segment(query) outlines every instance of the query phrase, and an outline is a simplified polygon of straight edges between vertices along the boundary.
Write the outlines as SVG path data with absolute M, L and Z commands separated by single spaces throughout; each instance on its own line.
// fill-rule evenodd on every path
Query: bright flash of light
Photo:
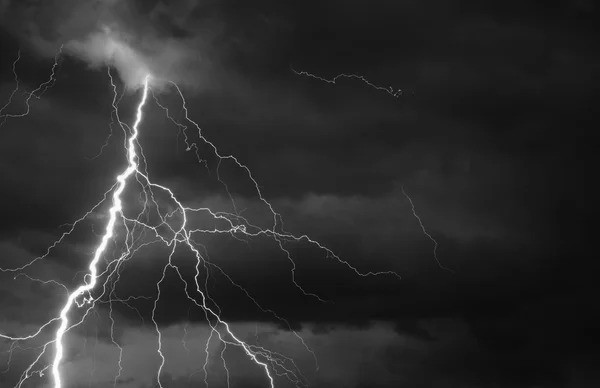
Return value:
M 88 267 L 89 271 L 89 282 L 80 286 L 73 292 L 69 296 L 65 305 L 60 314 L 61 323 L 55 337 L 55 355 L 52 367 L 52 372 L 55 388 L 61 388 L 62 384 L 59 369 L 63 354 L 62 338 L 68 326 L 68 314 L 75 302 L 76 298 L 91 290 L 96 286 L 98 269 L 97 265 L 101 257 L 105 250 L 109 240 L 113 237 L 117 215 L 122 215 L 122 207 L 121 194 L 125 189 L 127 179 L 136 171 L 138 166 L 137 161 L 138 157 L 135 148 L 136 140 L 138 136 L 138 126 L 142 119 L 142 111 L 147 99 L 149 74 L 145 79 L 142 97 L 137 109 L 136 119 L 132 129 L 132 133 L 128 140 L 128 146 L 127 150 L 128 158 L 128 166 L 126 170 L 117 177 L 118 186 L 114 192 L 112 200 L 113 205 L 109 211 L 109 220 L 100 244 L 96 250 L 93 259 Z M 87 303 L 92 303 L 88 299 Z
M 305 71 L 297 71 L 292 68 L 291 69 L 296 75 L 300 75 L 305 76 L 319 80 L 327 83 L 336 84 L 337 79 L 344 78 L 357 79 L 361 81 L 371 87 L 377 90 L 384 91 L 392 96 L 397 98 L 403 95 L 402 89 L 395 89 L 391 86 L 385 87 L 372 83 L 363 76 L 355 74 L 343 73 L 339 74 L 334 77 L 330 79 L 325 78 Z
M 394 90 L 392 86 L 385 87 L 374 84 L 361 75 L 341 73 L 333 78 L 329 79 L 303 71 L 297 71 L 292 68 L 291 69 L 295 74 L 309 77 L 328 83 L 335 84 L 338 79 L 345 78 L 357 79 L 365 83 L 369 86 L 377 90 L 385 91 L 392 96 L 397 98 L 400 97 L 403 93 L 401 89 Z M 433 251 L 433 255 L 437 263 L 440 268 L 454 273 L 453 270 L 442 265 L 437 255 L 438 243 L 426 229 L 421 219 L 417 213 L 413 202 L 402 186 L 401 189 L 403 194 L 407 199 L 411 206 L 411 210 L 414 216 L 417 220 L 424 235 L 432 241 L 434 245 Z
M 291 277 L 295 286 L 306 295 L 321 299 L 318 295 L 305 291 L 295 278 L 296 264 L 285 244 L 292 242 L 307 242 L 324 251 L 326 257 L 337 260 L 360 276 L 383 275 L 399 276 L 394 271 L 363 272 L 338 256 L 330 249 L 306 235 L 294 235 L 285 231 L 282 218 L 262 193 L 250 169 L 232 155 L 222 155 L 214 144 L 204 136 L 198 124 L 189 117 L 186 101 L 178 85 L 171 83 L 180 98 L 185 120 L 183 124 L 174 119 L 152 90 L 152 75 L 145 76 L 134 123 L 131 127 L 122 121 L 119 116 L 117 89 L 109 68 L 108 73 L 113 90 L 112 115 L 125 135 L 125 150 L 128 165 L 117 177 L 113 185 L 93 207 L 77 220 L 47 249 L 45 254 L 17 268 L 0 268 L 0 272 L 17 274 L 35 282 L 57 285 L 67 291 L 68 296 L 58 316 L 49 320 L 31 334 L 19 336 L 0 333 L 0 338 L 11 342 L 10 353 L 18 347 L 18 343 L 36 338 L 57 324 L 57 328 L 49 341 L 37 348 L 38 352 L 34 360 L 22 373 L 14 388 L 21 388 L 25 382 L 35 375 L 43 376 L 50 369 L 54 388 L 62 388 L 64 381 L 61 372 L 61 363 L 65 355 L 64 338 L 69 331 L 81 325 L 98 303 L 109 303 L 112 343 L 119 349 L 118 372 L 114 379 L 116 385 L 123 369 L 122 362 L 123 349 L 114 337 L 113 303 L 121 303 L 137 311 L 129 302 L 140 298 L 149 299 L 145 296 L 118 297 L 115 291 L 124 263 L 131 259 L 139 250 L 153 244 L 163 244 L 171 250 L 156 286 L 157 293 L 152 310 L 152 318 L 158 339 L 157 352 L 161 361 L 156 374 L 156 382 L 161 388 L 161 374 L 166 361 L 163 353 L 162 334 L 156 319 L 156 311 L 161 295 L 161 287 L 168 271 L 174 272 L 182 282 L 186 298 L 203 312 L 210 329 L 210 335 L 206 343 L 206 358 L 202 368 L 205 383 L 208 377 L 209 342 L 215 338 L 224 345 L 220 355 L 229 385 L 229 372 L 224 354 L 229 347 L 240 349 L 258 368 L 262 369 L 270 387 L 274 387 L 276 377 L 285 377 L 298 387 L 306 387 L 308 382 L 293 359 L 257 344 L 251 344 L 242 340 L 221 316 L 221 310 L 208 292 L 209 269 L 216 269 L 263 311 L 284 322 L 313 356 L 318 367 L 315 354 L 285 320 L 271 310 L 262 308 L 249 292 L 239 285 L 218 266 L 209 260 L 206 248 L 194 239 L 200 235 L 229 235 L 240 240 L 262 236 L 271 237 L 291 264 Z M 198 140 L 210 148 L 218 160 L 216 170 L 218 179 L 223 185 L 233 205 L 234 213 L 214 211 L 207 207 L 187 207 L 178 199 L 170 188 L 152 181 L 147 170 L 147 162 L 139 140 L 140 128 L 150 95 L 167 116 L 183 133 L 187 151 L 193 151 L 198 158 L 198 162 L 206 164 L 201 157 L 200 146 L 188 137 L 188 124 L 197 130 Z M 82 284 L 70 292 L 66 286 L 56 281 L 33 278 L 23 272 L 40 260 L 44 259 L 83 221 L 99 208 L 110 196 L 112 205 L 108 211 L 108 219 L 100 241 L 88 266 Z M 273 225 L 268 229 L 259 227 L 240 214 L 226 183 L 218 176 L 221 163 L 226 160 L 232 162 L 243 171 L 254 186 L 259 199 L 271 212 Z M 193 285 L 187 281 L 173 259 L 177 247 L 188 249 L 196 259 Z M 132 185 L 142 188 L 138 199 L 143 209 L 132 217 L 124 208 L 122 194 Z M 188 224 L 189 217 L 195 214 L 205 214 L 225 226 L 209 228 L 193 228 Z M 124 229 L 124 248 L 121 254 L 110 259 L 107 251 L 108 243 L 118 239 L 118 228 Z M 57 54 L 50 79 L 28 95 L 26 113 L 19 115 L 6 115 L 2 117 L 20 117 L 29 113 L 29 99 L 53 84 L 55 79 L 54 70 L 58 62 Z M 168 197 L 171 203 L 168 211 L 162 210 L 157 199 L 159 194 Z M 44 364 L 42 359 L 51 348 L 55 349 L 51 364 Z M 70 319 L 76 310 L 83 310 L 80 319 Z M 159 215 L 159 221 L 150 221 L 150 213 Z M 201 270 L 206 272 L 204 283 L 200 282 Z M 182 341 L 185 346 L 185 334 Z

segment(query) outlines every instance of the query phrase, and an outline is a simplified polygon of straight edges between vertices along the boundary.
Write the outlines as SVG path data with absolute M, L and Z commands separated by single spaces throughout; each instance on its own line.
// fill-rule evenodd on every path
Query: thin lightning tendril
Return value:
M 365 83 L 374 89 L 384 91 L 392 96 L 397 98 L 403 94 L 401 89 L 394 90 L 394 88 L 390 86 L 386 88 L 372 83 L 364 77 L 360 75 L 343 73 L 339 74 L 333 78 L 329 79 L 304 71 L 297 71 L 291 67 L 291 70 L 297 75 L 305 76 L 319 80 L 327 83 L 336 84 L 336 81 L 341 78 L 346 78 L 357 79 Z M 421 229 L 425 236 L 426 236 L 434 243 L 433 255 L 437 263 L 440 268 L 454 273 L 453 270 L 442 265 L 438 258 L 437 253 L 438 243 L 429 232 L 425 228 L 421 219 L 416 212 L 414 204 L 412 200 L 405 191 L 403 186 L 401 186 L 402 193 L 407 198 L 410 203 L 413 215 L 418 221 Z
M 337 80 L 341 78 L 357 79 L 361 81 L 371 87 L 377 90 L 384 91 L 392 96 L 397 98 L 402 96 L 403 92 L 400 88 L 395 90 L 392 86 L 386 87 L 381 86 L 373 83 L 368 80 L 363 76 L 355 74 L 343 73 L 337 75 L 333 78 L 329 79 L 304 71 L 297 71 L 292 68 L 290 69 L 297 75 L 305 76 L 319 80 L 327 83 L 336 84 Z
M 16 71 L 16 67 L 21 58 L 21 54 L 20 49 L 17 54 L 17 58 L 15 60 L 12 65 L 12 70 L 14 77 L 15 83 L 15 87 L 11 93 L 6 103 L 0 109 L 0 118 L 2 118 L 2 121 L 0 123 L 0 127 L 3 125 L 7 118 L 7 116 L 3 115 L 3 111 L 12 103 L 12 99 L 16 92 L 18 91 L 19 87 L 19 79 Z
M 97 265 L 106 248 L 109 241 L 113 236 L 118 214 L 122 214 L 122 207 L 121 194 L 125 190 L 127 178 L 137 170 L 137 154 L 135 150 L 135 142 L 138 135 L 138 126 L 142 119 L 142 110 L 146 102 L 148 91 L 148 82 L 149 76 L 145 76 L 144 87 L 141 101 L 137 109 L 137 113 L 135 123 L 132 128 L 133 132 L 128 141 L 128 167 L 122 174 L 117 177 L 118 185 L 113 195 L 112 206 L 109 211 L 110 216 L 106 228 L 105 233 L 100 243 L 88 268 L 90 281 L 86 284 L 80 286 L 74 292 L 70 294 L 68 299 L 60 314 L 61 323 L 55 337 L 56 344 L 55 355 L 52 367 L 52 372 L 55 388 L 61 388 L 62 384 L 59 370 L 59 366 L 63 356 L 62 338 L 68 326 L 68 319 L 67 315 L 75 302 L 76 298 L 93 289 L 97 282 L 97 274 L 98 270 Z
M 417 213 L 414 204 L 412 200 L 406 192 L 403 186 L 401 186 L 401 190 L 404 196 L 406 197 L 410 204 L 412 213 L 417 220 L 424 235 L 428 237 L 432 241 L 434 245 L 433 252 L 434 257 L 437 263 L 440 268 L 454 273 L 453 270 L 442 265 L 438 258 L 437 253 L 438 243 L 433 237 L 426 229 L 421 219 Z
M 194 240 L 195 236 L 206 234 L 218 235 L 225 234 L 244 242 L 244 238 L 265 236 L 273 239 L 290 262 L 293 283 L 304 295 L 314 297 L 325 303 L 318 295 L 305 291 L 295 278 L 296 265 L 289 250 L 284 245 L 290 242 L 306 242 L 325 252 L 325 256 L 336 260 L 360 276 L 381 275 L 400 276 L 393 271 L 363 272 L 338 256 L 330 249 L 306 235 L 293 235 L 285 230 L 281 216 L 266 199 L 249 168 L 232 155 L 221 155 L 215 145 L 204 137 L 199 125 L 189 117 L 186 101 L 178 85 L 170 82 L 180 98 L 186 123 L 190 123 L 197 131 L 198 139 L 211 149 L 218 159 L 216 174 L 232 203 L 234 212 L 216 212 L 207 207 L 192 208 L 184 206 L 176 197 L 172 190 L 151 180 L 147 170 L 148 165 L 139 140 L 139 127 L 151 92 L 157 105 L 165 111 L 168 118 L 181 130 L 188 151 L 193 150 L 199 162 L 208 168 L 208 162 L 200 157 L 200 146 L 191 140 L 187 132 L 188 126 L 175 120 L 153 92 L 150 83 L 153 78 L 149 74 L 144 79 L 141 98 L 137 106 L 134 124 L 130 127 L 120 119 L 118 109 L 120 98 L 109 67 L 108 73 L 113 91 L 111 132 L 98 157 L 112 136 L 112 127 L 116 120 L 124 134 L 127 166 L 101 200 L 80 218 L 68 225 L 68 229 L 47 249 L 45 254 L 17 268 L 0 268 L 0 273 L 13 273 L 44 286 L 58 286 L 69 295 L 58 316 L 49 320 L 29 335 L 15 336 L 0 333 L 0 339 L 11 341 L 9 365 L 13 350 L 20 349 L 19 342 L 35 339 L 52 326 L 59 325 L 51 340 L 35 348 L 38 352 L 37 356 L 21 375 L 14 388 L 19 388 L 34 375 L 42 376 L 50 369 L 54 388 L 62 388 L 61 363 L 65 355 L 63 341 L 66 334 L 83 323 L 98 303 L 109 304 L 110 331 L 112 342 L 119 351 L 118 371 L 114 379 L 115 386 L 119 383 L 122 370 L 123 349 L 114 336 L 113 303 L 120 303 L 136 311 L 143 323 L 142 314 L 128 302 L 140 299 L 153 300 L 152 317 L 158 341 L 157 353 L 161 360 L 156 375 L 156 383 L 162 388 L 161 377 L 166 361 L 162 351 L 162 334 L 155 316 L 161 293 L 161 287 L 169 270 L 177 275 L 181 281 L 188 300 L 203 311 L 211 332 L 205 346 L 206 358 L 202 368 L 205 384 L 208 378 L 209 343 L 217 338 L 223 345 L 220 355 L 226 375 L 227 387 L 230 383 L 230 376 L 224 354 L 230 348 L 238 348 L 264 372 L 271 388 L 275 386 L 275 378 L 284 376 L 299 388 L 308 387 L 308 381 L 291 358 L 263 347 L 260 343 L 252 344 L 243 341 L 221 317 L 221 309 L 208 293 L 209 269 L 214 268 L 240 290 L 262 311 L 285 323 L 315 360 L 317 369 L 319 368 L 316 356 L 299 334 L 291 329 L 291 325 L 272 310 L 261 307 L 255 298 L 214 263 L 209 261 L 206 248 Z M 110 195 L 112 205 L 108 211 L 107 224 L 83 278 L 83 283 L 70 292 L 68 287 L 54 280 L 36 279 L 22 272 L 40 260 L 44 259 L 75 230 L 77 226 L 97 212 Z M 142 296 L 118 297 L 116 290 L 124 265 L 141 249 L 160 242 L 171 249 L 161 277 L 156 284 L 156 298 Z M 263 229 L 242 216 L 227 185 L 220 177 L 219 170 L 223 161 L 230 161 L 243 171 L 253 184 L 259 199 L 271 212 L 273 223 L 271 229 Z M 13 71 L 17 85 L 0 112 L 2 123 L 8 118 L 26 116 L 30 110 L 29 102 L 32 97 L 39 98 L 56 80 L 55 72 L 62 50 L 62 46 L 55 58 L 50 79 L 31 92 L 25 101 L 26 111 L 21 114 L 3 114 L 19 87 L 16 68 L 21 52 L 13 63 Z M 180 247 L 189 250 L 196 259 L 193 284 L 187 280 L 173 260 L 176 250 Z M 124 208 L 122 195 L 127 187 L 137 184 L 141 189 L 138 199 L 142 209 L 131 217 Z M 187 219 L 194 214 L 206 214 L 216 221 L 224 222 L 226 227 L 201 228 L 191 229 Z M 124 248 L 121 253 L 108 257 L 109 243 L 117 241 L 120 229 L 124 230 Z M 172 203 L 168 211 L 161 210 L 158 201 L 158 193 L 166 195 Z M 401 91 L 379 87 L 356 75 L 339 75 L 360 79 L 377 89 L 384 90 L 396 97 Z M 53 362 L 38 369 L 42 359 L 52 346 L 54 350 Z M 82 309 L 81 317 L 72 321 L 68 318 L 75 309 Z M 152 221 L 149 213 L 158 214 L 160 221 Z M 182 344 L 187 349 L 185 339 L 188 333 L 186 326 Z M 199 279 L 203 270 L 206 274 L 203 285 Z M 201 253 L 197 246 L 202 246 L 205 253 Z
M 16 118 L 23 117 L 29 114 L 30 110 L 30 100 L 34 97 L 38 99 L 50 88 L 53 86 L 56 81 L 56 71 L 59 64 L 59 59 L 62 54 L 63 46 L 61 45 L 55 56 L 51 70 L 51 74 L 48 80 L 42 83 L 35 89 L 30 92 L 25 92 L 26 98 L 24 102 L 26 107 L 25 112 L 16 114 L 4 114 L 3 112 L 12 102 L 13 95 L 18 91 L 19 85 L 18 78 L 16 72 L 16 65 L 20 58 L 20 50 L 17 57 L 17 58 L 13 64 L 13 74 L 15 75 L 16 85 L 7 102 L 0 110 L 0 128 L 2 127 L 8 118 Z

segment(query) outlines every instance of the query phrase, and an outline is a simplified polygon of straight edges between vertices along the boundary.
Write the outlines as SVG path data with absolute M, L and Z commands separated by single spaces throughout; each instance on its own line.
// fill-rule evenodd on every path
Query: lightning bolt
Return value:
M 15 60 L 12 65 L 12 70 L 14 77 L 15 83 L 15 87 L 11 93 L 7 101 L 0 109 L 0 117 L 2 118 L 2 122 L 0 122 L 0 126 L 3 125 L 7 117 L 7 116 L 3 114 L 3 111 L 12 103 L 12 99 L 15 93 L 18 91 L 19 87 L 19 79 L 17 74 L 16 67 L 21 58 L 21 54 L 20 49 L 17 54 L 17 58 Z
M 453 270 L 442 265 L 437 255 L 438 242 L 434 239 L 432 235 L 427 231 L 421 219 L 417 213 L 413 202 L 410 196 L 406 192 L 403 186 L 401 186 L 401 190 L 404 196 L 406 197 L 410 204 L 412 213 L 415 218 L 416 218 L 423 233 L 426 236 L 433 242 L 434 246 L 433 251 L 433 255 L 437 263 L 440 268 L 448 271 L 454 273 Z
M 355 74 L 349 73 L 341 73 L 330 79 L 325 78 L 305 71 L 297 71 L 291 66 L 291 70 L 297 75 L 305 76 L 319 80 L 327 83 L 336 84 L 337 80 L 341 78 L 357 79 L 368 85 L 370 87 L 380 91 L 383 91 L 396 98 L 400 97 L 403 93 L 401 89 L 395 89 L 391 86 L 386 87 L 374 84 L 367 79 L 363 76 Z
M 135 256 L 142 248 L 159 243 L 171 249 L 162 271 L 162 276 L 156 284 L 156 297 L 153 302 L 152 319 L 158 340 L 157 351 L 160 361 L 156 376 L 157 385 L 162 388 L 161 377 L 166 360 L 163 353 L 162 334 L 155 317 L 161 294 L 161 287 L 169 271 L 177 275 L 182 283 L 186 298 L 203 312 L 211 332 L 205 347 L 206 357 L 203 367 L 205 383 L 208 377 L 209 342 L 216 338 L 224 345 L 220 353 L 229 387 L 230 377 L 224 354 L 228 348 L 239 348 L 259 368 L 263 370 L 270 387 L 275 388 L 275 377 L 285 377 L 298 387 L 306 387 L 308 382 L 292 358 L 263 347 L 260 343 L 252 344 L 243 341 L 221 316 L 221 309 L 208 293 L 209 269 L 216 269 L 263 311 L 284 322 L 313 356 L 318 370 L 316 355 L 286 321 L 271 310 L 262 308 L 249 292 L 235 282 L 218 266 L 209 260 L 206 248 L 195 240 L 195 236 L 208 234 L 217 235 L 226 234 L 238 239 L 265 236 L 273 239 L 290 263 L 292 283 L 304 294 L 324 301 L 317 295 L 307 291 L 298 283 L 295 275 L 296 265 L 285 243 L 302 242 L 311 244 L 322 250 L 327 258 L 336 260 L 360 276 L 383 275 L 400 276 L 393 271 L 363 272 L 338 256 L 330 249 L 307 235 L 293 235 L 285 230 L 282 218 L 263 194 L 251 170 L 232 155 L 222 155 L 214 144 L 204 136 L 199 125 L 189 117 L 186 100 L 178 85 L 169 81 L 180 99 L 185 122 L 179 122 L 172 117 L 152 89 L 152 75 L 148 74 L 144 79 L 133 125 L 129 126 L 120 119 L 118 105 L 120 98 L 109 67 L 108 73 L 113 91 L 111 128 L 116 121 L 125 135 L 125 150 L 128 166 L 117 176 L 114 185 L 104 193 L 103 198 L 80 218 L 68 226 L 67 230 L 47 249 L 46 253 L 17 268 L 0 268 L 0 272 L 17 274 L 31 281 L 62 288 L 68 295 L 57 317 L 50 319 L 31 334 L 16 337 L 0 333 L 1 338 L 12 342 L 10 352 L 18 347 L 17 343 L 37 338 L 40 334 L 54 325 L 59 324 L 51 340 L 36 348 L 37 356 L 21 375 L 15 387 L 19 388 L 34 375 L 43 376 L 49 369 L 54 388 L 62 388 L 64 382 L 60 370 L 65 353 L 64 338 L 67 333 L 82 324 L 98 303 L 108 303 L 112 343 L 119 349 L 118 372 L 113 382 L 116 386 L 123 369 L 122 362 L 123 349 L 114 337 L 113 303 L 121 303 L 139 312 L 127 303 L 138 298 L 150 299 L 145 296 L 122 298 L 116 295 L 116 286 L 120 279 L 124 264 Z M 170 188 L 152 181 L 147 170 L 148 164 L 139 140 L 140 128 L 150 95 L 183 135 L 187 151 L 193 151 L 201 164 L 208 168 L 208 162 L 201 158 L 199 142 L 210 149 L 217 158 L 216 175 L 230 198 L 234 212 L 214 211 L 207 207 L 187 207 L 178 199 Z M 83 278 L 83 283 L 70 292 L 68 287 L 56 281 L 34 278 L 22 272 L 44 258 L 110 197 L 111 201 L 106 226 Z M 222 161 L 230 161 L 243 171 L 253 184 L 259 199 L 270 211 L 273 224 L 268 230 L 250 222 L 238 209 L 226 183 L 220 178 L 219 171 Z M 179 247 L 186 249 L 196 260 L 193 284 L 187 280 L 172 259 Z M 8 117 L 22 117 L 29 113 L 29 100 L 33 97 L 39 98 L 55 82 L 55 71 L 61 50 L 55 58 L 50 79 L 28 94 L 25 114 L 0 116 L 4 120 Z M 124 207 L 122 195 L 131 185 L 140 188 L 138 200 L 142 207 L 138 214 L 130 215 Z M 208 228 L 190 228 L 188 219 L 195 214 L 208 216 L 226 226 Z M 108 249 L 109 243 L 118 241 L 120 229 L 124 231 L 124 248 L 121 253 L 110 257 Z M 52 346 L 55 351 L 51 364 L 40 365 L 42 358 Z M 161 210 L 158 194 L 168 197 L 168 210 Z M 197 130 L 197 141 L 192 141 L 188 129 L 188 124 Z M 81 309 L 82 313 L 79 319 L 70 320 L 74 312 Z M 13 64 L 13 71 L 17 80 L 15 68 L 21 53 Z M 199 281 L 203 271 L 206 275 L 203 284 Z M 5 106 L 9 105 L 15 90 Z M 384 89 L 396 96 L 396 92 Z M 203 246 L 203 254 L 197 246 Z M 185 348 L 185 335 L 182 341 Z

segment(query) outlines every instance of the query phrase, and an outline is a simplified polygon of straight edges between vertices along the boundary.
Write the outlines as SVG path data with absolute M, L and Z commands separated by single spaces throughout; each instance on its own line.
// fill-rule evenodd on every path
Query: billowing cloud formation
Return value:
M 204 40 L 188 30 L 186 17 L 180 16 L 190 14 L 195 2 L 181 2 L 175 7 L 166 8 L 161 2 L 154 2 L 153 8 L 145 12 L 136 8 L 135 3 L 118 0 L 94 0 L 78 1 L 74 0 L 36 1 L 24 3 L 4 0 L 0 6 L 2 23 L 26 45 L 30 46 L 34 52 L 45 57 L 54 56 L 59 48 L 63 46 L 63 52 L 81 59 L 93 67 L 111 66 L 116 68 L 121 78 L 128 88 L 134 89 L 140 86 L 147 74 L 151 74 L 156 87 L 162 85 L 168 80 L 196 87 L 199 82 L 197 75 L 200 65 L 207 65 L 204 57 L 199 54 L 206 45 Z

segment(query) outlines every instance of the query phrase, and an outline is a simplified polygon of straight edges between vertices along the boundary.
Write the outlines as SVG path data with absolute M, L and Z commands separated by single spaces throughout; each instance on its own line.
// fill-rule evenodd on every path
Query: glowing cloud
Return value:
M 79 58 L 94 68 L 114 67 L 129 90 L 141 89 L 146 74 L 153 74 L 152 86 L 155 91 L 165 85 L 167 80 L 188 86 L 197 86 L 202 63 L 206 63 L 206 59 L 198 53 L 205 53 L 206 42 L 209 34 L 190 34 L 175 37 L 161 29 L 158 20 L 165 17 L 165 10 L 158 5 L 156 10 L 141 12 L 134 3 L 117 0 L 62 0 L 49 3 L 32 1 L 25 3 L 4 1 L 0 5 L 0 20 L 21 42 L 23 46 L 29 46 L 34 54 L 49 58 L 53 57 L 60 46 L 64 47 L 64 53 Z M 177 23 L 185 23 L 175 15 L 167 15 Z M 189 11 L 189 7 L 177 11 L 181 13 Z M 183 26 L 181 31 L 187 31 Z

